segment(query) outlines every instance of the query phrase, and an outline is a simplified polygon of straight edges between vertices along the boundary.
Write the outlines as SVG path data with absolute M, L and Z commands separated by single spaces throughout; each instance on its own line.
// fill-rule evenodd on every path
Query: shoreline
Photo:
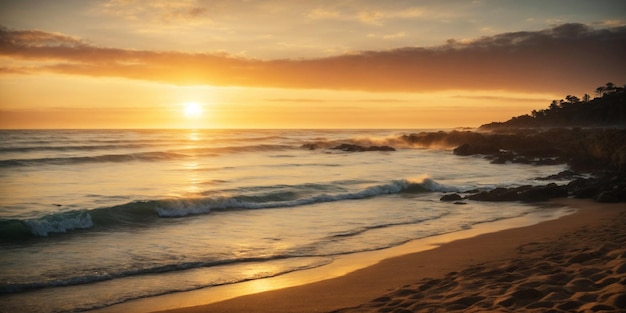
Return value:
M 423 273 L 416 277 L 414 273 L 385 273 L 382 278 L 383 283 L 376 282 L 376 272 L 372 276 L 374 280 L 367 283 L 358 281 L 369 280 L 362 275 L 391 261 L 423 254 L 429 254 L 444 247 L 457 245 L 458 241 L 471 240 L 490 234 L 499 234 L 515 229 L 533 227 L 572 216 L 571 211 L 596 204 L 586 200 L 559 199 L 555 201 L 547 202 L 546 209 L 539 209 L 535 212 L 521 217 L 474 225 L 471 229 L 415 240 L 396 247 L 375 251 L 340 256 L 330 264 L 317 268 L 289 273 L 273 277 L 245 282 L 135 300 L 90 312 L 155 312 L 164 310 L 168 312 L 231 312 L 244 311 L 255 312 L 286 311 L 293 312 L 328 311 L 356 305 L 370 300 L 393 288 L 417 281 L 421 277 L 429 276 Z M 317 301 L 309 300 L 302 302 L 283 305 L 276 307 L 259 304 L 256 308 L 252 303 L 263 302 L 273 298 L 272 304 L 285 301 L 276 299 L 276 295 L 286 294 L 287 298 L 300 297 L 312 299 L 312 293 L 320 297 Z M 421 271 L 441 275 L 454 270 L 467 263 L 460 259 L 453 262 L 449 259 L 442 263 L 436 271 L 426 264 Z M 323 295 L 328 288 L 335 289 L 335 300 L 328 300 L 328 295 Z M 499 253 L 507 247 L 500 247 L 491 252 Z M 356 291 L 349 286 L 360 286 Z M 324 303 L 331 303 L 319 308 L 317 306 Z M 357 282 L 345 283 L 356 278 Z M 288 295 L 294 291 L 296 296 Z M 573 215 L 580 215 L 580 210 Z M 402 261 L 404 267 L 407 261 Z
M 181 303 L 179 308 L 161 311 L 171 313 L 225 312 L 327 312 L 340 310 L 340 312 L 373 312 L 384 306 L 391 308 L 425 301 L 406 299 L 425 294 L 420 292 L 406 293 L 413 286 L 416 291 L 431 282 L 444 282 L 451 277 L 455 279 L 449 283 L 462 285 L 470 280 L 471 275 L 489 275 L 475 268 L 485 267 L 487 272 L 512 264 L 517 258 L 534 256 L 563 246 L 567 247 L 572 259 L 591 249 L 598 248 L 596 243 L 585 241 L 596 234 L 593 230 L 609 225 L 621 233 L 604 235 L 615 236 L 622 243 L 614 246 L 607 254 L 616 259 L 602 264 L 613 268 L 605 271 L 598 269 L 593 271 L 597 275 L 607 272 L 622 276 L 600 275 L 599 283 L 586 283 L 588 275 L 577 271 L 585 268 L 578 264 L 569 264 L 570 268 L 556 268 L 565 273 L 573 272 L 573 278 L 565 287 L 567 291 L 558 292 L 536 291 L 550 299 L 538 302 L 537 311 L 545 311 L 551 305 L 570 312 L 574 307 L 602 308 L 603 303 L 595 304 L 600 301 L 611 301 L 623 306 L 626 300 L 622 295 L 626 289 L 626 250 L 623 246 L 626 231 L 618 217 L 626 218 L 626 207 L 622 204 L 600 204 L 586 200 L 560 199 L 550 202 L 578 209 L 574 214 L 532 225 L 487 233 L 446 243 L 434 249 L 390 258 L 340 277 L 293 287 L 239 297 L 211 304 L 188 307 Z M 516 300 L 515 296 L 530 297 L 522 291 L 542 283 L 531 271 L 519 279 L 527 288 L 502 293 L 497 299 L 500 311 L 515 311 L 524 307 L 519 307 L 509 310 L 503 305 Z M 433 300 L 437 307 L 452 305 L 462 306 L 476 299 L 486 298 L 486 296 L 462 297 L 464 293 L 455 291 L 459 294 L 456 298 Z M 473 293 L 488 291 L 485 285 L 478 285 L 469 290 Z M 585 292 L 591 285 L 598 288 L 602 284 L 608 284 L 602 290 Z M 522 288 L 514 280 L 504 284 L 517 288 Z M 534 265 L 542 266 L 544 260 L 540 254 Z M 455 293 L 448 293 L 445 297 L 452 297 Z M 428 282 L 420 286 L 419 282 Z

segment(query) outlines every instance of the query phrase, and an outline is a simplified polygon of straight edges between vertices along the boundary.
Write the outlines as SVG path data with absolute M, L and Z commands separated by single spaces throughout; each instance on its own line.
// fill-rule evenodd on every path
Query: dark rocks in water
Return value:
M 538 202 L 556 198 L 571 196 L 578 198 L 591 198 L 598 202 L 606 202 L 611 203 L 622 202 L 626 202 L 626 172 L 622 171 L 616 173 L 612 172 L 604 173 L 599 173 L 596 177 L 586 178 L 578 177 L 566 185 L 558 185 L 554 183 L 540 186 L 524 186 L 512 188 L 506 188 L 500 187 L 489 191 L 485 191 L 469 195 L 466 199 L 478 201 L 490 201 L 494 202 L 507 201 Z M 574 172 L 566 171 L 555 176 L 562 177 L 566 177 L 570 175 L 578 175 Z
M 592 198 L 600 192 L 600 186 L 595 183 L 591 183 L 591 179 L 585 178 L 578 178 L 574 180 L 567 184 L 567 187 L 570 193 L 576 198 Z
M 500 151 L 498 147 L 492 144 L 488 143 L 476 143 L 470 144 L 466 143 L 459 146 L 453 150 L 454 155 L 465 156 L 480 154 L 489 155 L 497 153 Z
M 481 192 L 468 196 L 468 199 L 478 201 L 488 201 L 492 202 L 509 201 L 519 201 L 516 188 L 517 190 L 525 187 L 512 188 L 507 188 L 499 187 L 489 191 L 485 191 Z M 524 186 L 529 187 L 531 186 Z
M 626 169 L 626 129 L 579 129 L 557 128 L 553 129 L 508 129 L 490 133 L 468 132 L 428 132 L 406 135 L 398 138 L 413 146 L 434 147 L 449 147 L 454 148 L 453 153 L 460 156 L 479 155 L 486 155 L 495 163 L 521 163 L 541 165 L 568 164 L 574 170 L 586 172 L 609 168 L 614 169 Z
M 592 198 L 596 201 L 601 202 L 626 202 L 626 170 L 614 172 L 604 172 L 596 173 L 593 177 L 587 178 L 578 177 L 566 185 L 570 194 L 577 198 Z
M 608 203 L 614 203 L 621 202 L 624 197 L 623 194 L 623 190 L 621 195 L 619 192 L 612 190 L 608 190 L 610 191 L 603 191 L 596 195 L 594 198 L 597 202 Z
M 396 151 L 396 149 L 392 147 L 388 146 L 369 146 L 369 147 L 353 144 L 348 144 L 344 143 L 330 148 L 328 149 L 337 150 L 341 150 L 347 152 L 355 152 L 378 151 Z M 311 150 L 315 150 L 328 147 L 323 144 L 313 143 L 307 143 L 302 145 L 301 144 L 301 148 Z
M 580 176 L 580 174 L 574 171 L 570 170 L 564 170 L 566 171 L 562 171 L 557 174 L 551 175 L 544 177 L 539 177 L 535 179 L 537 180 L 570 180 L 574 178 L 576 178 Z
M 460 195 L 456 194 L 446 194 L 440 198 L 440 201 L 458 201 L 463 199 Z
M 515 158 L 515 154 L 509 151 L 503 151 L 494 156 L 488 158 L 492 159 L 491 164 L 504 164 L 508 162 L 514 163 L 513 162 Z
M 392 147 L 388 146 L 372 146 L 368 147 L 352 144 L 347 144 L 345 143 L 331 148 L 329 149 L 337 150 L 341 150 L 347 152 L 356 152 L 377 151 L 396 151 L 396 149 Z
M 566 197 L 568 196 L 568 189 L 564 186 L 560 186 L 553 183 L 543 186 L 532 186 L 528 185 L 514 188 L 497 188 L 490 191 L 482 192 L 468 196 L 469 200 L 498 202 L 503 201 L 511 201 L 534 202 L 546 201 L 553 198 Z
M 315 150 L 319 148 L 319 146 L 317 144 L 313 143 L 306 143 L 308 144 L 304 144 L 300 147 L 302 148 L 310 150 Z
M 568 197 L 568 192 L 566 187 L 552 183 L 544 186 L 539 186 L 533 187 L 519 193 L 520 201 L 529 202 L 533 202 L 546 201 L 553 198 Z

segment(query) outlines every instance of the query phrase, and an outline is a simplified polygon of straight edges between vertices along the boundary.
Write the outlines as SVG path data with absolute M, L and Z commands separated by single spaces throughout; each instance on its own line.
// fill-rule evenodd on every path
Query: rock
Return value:
M 505 188 L 499 187 L 489 191 L 479 192 L 479 193 L 468 196 L 468 199 L 478 201 L 489 201 L 493 202 L 506 201 L 517 201 L 518 199 L 517 193 L 514 189 L 510 188 Z
M 319 148 L 317 144 L 313 143 L 306 143 L 308 144 L 303 144 L 301 147 L 301 148 L 311 150 L 315 150 Z
M 615 192 L 611 190 L 609 191 L 603 191 L 601 192 L 596 196 L 594 198 L 595 201 L 603 203 L 615 203 L 620 202 L 620 195 Z
M 515 188 L 504 188 L 500 187 L 490 191 L 483 192 L 468 196 L 469 200 L 498 202 L 501 201 L 514 201 L 533 202 L 546 201 L 553 198 L 566 197 L 568 194 L 567 187 L 561 186 L 552 183 L 544 186 L 530 186 L 528 185 Z
M 508 162 L 514 163 L 513 162 L 513 161 L 515 158 L 516 157 L 515 154 L 509 151 L 505 152 L 501 152 L 495 156 L 495 159 L 494 159 L 489 163 L 494 164 L 504 164 Z
M 487 143 L 478 143 L 470 145 L 466 143 L 459 146 L 454 149 L 453 152 L 455 155 L 464 156 L 474 155 L 478 154 L 482 154 L 489 155 L 498 153 L 501 150 L 497 146 Z
M 574 197 L 579 198 L 592 198 L 600 192 L 599 187 L 593 183 L 591 179 L 583 178 L 578 178 L 568 183 L 566 188 Z
M 536 180 L 570 180 L 579 176 L 579 173 L 576 172 L 571 170 L 566 170 L 558 173 L 559 174 L 549 175 L 550 176 L 536 178 Z
M 518 193 L 519 199 L 520 201 L 529 202 L 533 202 L 546 201 L 553 198 L 565 197 L 569 196 L 566 187 L 557 185 L 552 183 L 545 186 L 541 186 L 533 187 Z
M 396 151 L 396 149 L 392 147 L 388 146 L 374 146 L 366 147 L 358 145 L 350 144 L 344 144 L 346 143 L 339 145 L 331 148 L 329 149 L 337 150 L 341 150 L 347 152 L 355 152 L 376 151 Z
M 396 151 L 396 149 L 390 146 L 372 146 L 367 150 L 370 151 Z
M 440 201 L 457 201 L 462 200 L 462 197 L 460 195 L 456 194 L 446 194 L 440 198 Z

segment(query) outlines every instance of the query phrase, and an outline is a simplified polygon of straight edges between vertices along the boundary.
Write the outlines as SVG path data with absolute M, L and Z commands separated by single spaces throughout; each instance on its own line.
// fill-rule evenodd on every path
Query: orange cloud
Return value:
M 516 32 L 484 37 L 466 42 L 450 40 L 445 45 L 429 48 L 409 47 L 383 51 L 370 51 L 317 59 L 292 59 L 266 60 L 239 58 L 224 54 L 192 53 L 165 51 L 130 50 L 98 47 L 79 39 L 61 34 L 32 30 L 0 30 L 0 64 L 9 64 L 0 70 L 0 74 L 23 72 L 33 73 L 48 72 L 94 76 L 107 76 L 181 84 L 204 84 L 220 86 L 240 86 L 418 92 L 457 89 L 473 89 L 548 92 L 567 92 L 585 90 L 608 81 L 620 83 L 626 80 L 626 26 L 594 29 L 581 24 L 565 24 L 553 28 L 535 32 Z M 25 62 L 31 62 L 30 66 L 21 66 Z

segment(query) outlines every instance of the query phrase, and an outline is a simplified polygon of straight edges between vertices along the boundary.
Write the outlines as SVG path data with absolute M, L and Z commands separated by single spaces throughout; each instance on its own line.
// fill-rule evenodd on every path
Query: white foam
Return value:
M 449 192 L 458 190 L 457 188 L 440 184 L 427 177 L 420 179 L 408 179 L 394 180 L 385 184 L 370 186 L 360 191 L 335 194 L 321 194 L 305 198 L 294 200 L 260 202 L 242 201 L 234 197 L 230 197 L 187 200 L 172 200 L 163 202 L 162 206 L 155 209 L 160 217 L 181 217 L 191 215 L 206 214 L 214 210 L 239 209 L 257 209 L 272 208 L 293 207 L 318 203 L 360 199 L 375 197 L 381 195 L 394 194 L 415 189 L 418 191 Z
M 72 212 L 70 213 L 62 213 L 50 215 L 37 219 L 25 220 L 24 222 L 33 234 L 44 237 L 51 233 L 64 233 L 69 230 L 80 229 L 85 229 L 93 227 L 93 222 L 90 215 L 86 212 L 75 213 L 77 212 Z

